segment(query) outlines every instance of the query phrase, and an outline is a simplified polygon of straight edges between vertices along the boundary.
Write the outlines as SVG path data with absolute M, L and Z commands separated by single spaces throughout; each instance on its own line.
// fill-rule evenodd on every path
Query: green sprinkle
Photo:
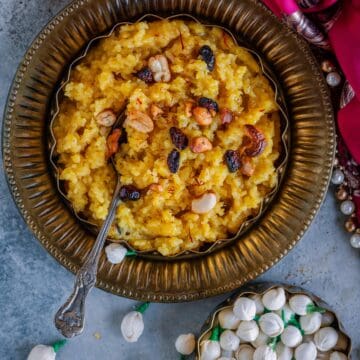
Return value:
M 272 311 L 266 308 L 264 308 L 264 314 L 269 313 Z
M 315 313 L 313 312 L 325 313 L 326 311 L 326 309 L 319 307 L 313 304 L 308 304 L 306 308 L 307 313 Z
M 135 310 L 143 314 L 148 308 L 150 306 L 150 302 L 146 302 L 141 304 L 137 306 L 136 306 Z
M 220 326 L 216 326 L 215 329 L 214 327 L 211 333 L 210 340 L 215 341 L 219 341 L 220 336 L 221 328 Z
M 260 316 L 259 314 L 255 315 L 254 320 L 254 321 L 258 322 L 260 318 Z
M 127 257 L 137 256 L 137 252 L 133 250 L 128 250 L 126 254 Z
M 180 356 L 180 360 L 186 360 L 186 356 L 182 354 Z
M 58 341 L 53 344 L 52 343 L 53 350 L 54 348 L 55 353 L 57 353 L 59 349 L 63 347 L 67 341 L 64 339 L 59 341 Z
M 270 347 L 274 352 L 277 344 L 280 340 L 280 336 L 276 336 L 278 337 L 270 338 L 270 339 L 267 344 L 268 344 L 269 348 Z

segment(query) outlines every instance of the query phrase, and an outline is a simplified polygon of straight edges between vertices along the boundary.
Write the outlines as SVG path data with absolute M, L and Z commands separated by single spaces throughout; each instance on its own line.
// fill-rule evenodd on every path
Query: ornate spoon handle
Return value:
M 88 294 L 94 286 L 96 282 L 98 264 L 102 248 L 103 248 L 108 232 L 114 218 L 119 201 L 119 192 L 121 187 L 120 178 L 118 175 L 115 190 L 111 202 L 108 215 L 103 224 L 100 230 L 93 247 L 83 265 L 78 272 L 76 276 L 73 292 L 64 304 L 60 308 L 56 314 L 54 319 L 56 328 L 61 332 L 64 337 L 71 338 L 83 332 L 85 316 L 85 301 Z

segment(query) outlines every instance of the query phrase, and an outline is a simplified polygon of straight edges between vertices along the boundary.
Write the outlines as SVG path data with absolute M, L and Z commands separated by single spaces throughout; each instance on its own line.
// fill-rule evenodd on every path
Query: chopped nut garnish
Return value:
M 113 110 L 109 109 L 105 109 L 96 115 L 96 119 L 97 123 L 101 126 L 110 127 L 115 123 L 116 119 L 116 115 Z
M 148 191 L 155 192 L 161 193 L 163 190 L 163 186 L 157 183 L 154 183 L 150 185 L 148 189 L 150 190 Z
M 260 155 L 264 150 L 266 145 L 266 141 L 264 136 L 263 133 L 258 130 L 255 126 L 251 125 L 245 125 L 245 127 L 249 136 L 249 138 L 245 139 L 246 143 L 244 146 L 245 146 L 244 151 L 246 155 L 252 157 Z
M 133 110 L 128 112 L 127 117 L 124 124 L 129 126 L 140 132 L 144 133 L 148 133 L 152 131 L 154 128 L 154 124 L 151 118 L 145 113 L 138 110 Z
M 191 139 L 190 145 L 190 149 L 195 153 L 201 153 L 212 150 L 213 147 L 211 143 L 208 138 L 201 136 L 203 137 L 196 137 Z
M 192 212 L 199 214 L 204 214 L 208 212 L 214 208 L 216 204 L 217 200 L 216 195 L 212 192 L 207 192 L 192 201 L 191 208 Z
M 195 104 L 195 102 L 190 100 L 185 102 L 185 113 L 187 117 L 191 117 L 192 115 L 192 110 Z
M 226 108 L 224 108 L 220 110 L 220 114 L 221 124 L 230 124 L 232 122 L 233 118 L 233 112 Z
M 158 117 L 159 115 L 163 114 L 164 111 L 161 108 L 154 104 L 152 104 L 150 108 L 150 112 L 152 116 L 154 119 Z
M 208 109 L 198 106 L 192 110 L 195 120 L 199 125 L 204 126 L 210 125 L 212 121 L 212 116 Z
M 155 56 L 150 58 L 148 62 L 149 67 L 152 72 L 155 82 L 169 82 L 171 79 L 171 75 L 169 67 L 167 58 L 163 55 L 157 55 Z
M 121 129 L 117 128 L 118 129 L 114 129 L 107 139 L 107 147 L 106 158 L 108 159 L 118 151 L 119 147 L 119 140 L 121 136 L 122 132 Z
M 255 168 L 251 161 L 251 158 L 247 156 L 242 156 L 241 159 L 241 166 L 240 171 L 243 175 L 248 176 L 252 176 L 255 170 Z

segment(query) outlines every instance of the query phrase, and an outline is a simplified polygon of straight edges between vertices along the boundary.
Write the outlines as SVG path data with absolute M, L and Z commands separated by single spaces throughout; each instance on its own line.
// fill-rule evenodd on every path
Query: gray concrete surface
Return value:
M 60 338 L 52 323 L 54 312 L 72 288 L 73 276 L 56 262 L 40 245 L 24 224 L 11 198 L 1 170 L 0 180 L 0 360 L 24 360 L 31 348 L 38 343 L 48 344 Z M 343 218 L 337 210 L 337 206 L 331 190 L 315 221 L 300 243 L 289 255 L 258 280 L 282 281 L 304 287 L 316 293 L 336 309 L 353 340 L 354 348 L 353 359 L 360 359 L 360 268 L 359 253 L 349 246 L 348 236 L 342 228 Z M 92 292 L 88 302 L 86 330 L 82 336 L 70 341 L 58 355 L 57 359 L 77 360 L 154 359 L 169 360 L 178 358 L 173 345 L 178 334 L 185 332 L 198 332 L 209 311 L 223 299 L 226 295 L 202 301 L 182 304 L 153 304 L 145 315 L 145 332 L 138 343 L 130 345 L 123 340 L 120 333 L 120 322 L 124 314 L 131 309 L 135 302 L 114 296 L 97 289 Z M 35 35 L 50 18 L 69 2 L 65 0 L 0 0 L 0 109 L 2 113 L 10 83 L 21 57 Z M 95 333 L 100 334 L 101 338 L 97 339 Z

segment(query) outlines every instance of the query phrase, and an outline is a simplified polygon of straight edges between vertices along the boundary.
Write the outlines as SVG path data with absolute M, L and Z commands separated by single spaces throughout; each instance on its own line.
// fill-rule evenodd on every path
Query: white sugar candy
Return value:
M 286 297 L 284 289 L 280 287 L 276 288 L 274 288 L 270 290 L 269 290 L 263 295 L 262 300 L 263 303 L 265 308 L 273 311 L 281 309 L 285 304 L 286 302 Z

